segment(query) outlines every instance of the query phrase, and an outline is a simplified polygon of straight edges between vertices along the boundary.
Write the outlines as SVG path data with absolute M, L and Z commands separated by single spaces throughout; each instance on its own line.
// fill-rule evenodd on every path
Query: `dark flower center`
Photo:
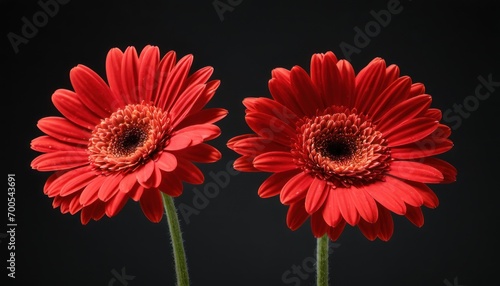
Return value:
M 332 138 L 326 138 L 325 142 L 320 142 L 317 147 L 324 157 L 327 157 L 334 161 L 338 161 L 339 162 L 351 159 L 354 153 L 356 147 L 355 142 L 352 138 L 341 136 L 337 136 Z
M 114 143 L 113 152 L 117 157 L 126 156 L 132 154 L 138 147 L 142 146 L 148 137 L 148 126 L 132 126 L 127 130 L 126 130 L 121 134 L 117 136 Z
M 313 117 L 306 117 L 297 122 L 297 129 L 298 135 L 292 146 L 292 154 L 294 155 L 296 164 L 305 172 L 324 180 L 335 187 L 348 187 L 354 184 L 368 184 L 376 180 L 382 180 L 389 169 L 391 158 L 389 149 L 383 136 L 365 116 L 358 114 L 355 109 L 351 110 L 340 107 L 331 107 Z
M 158 151 L 162 149 L 169 137 L 169 133 L 171 128 L 168 114 L 159 108 L 145 104 L 131 104 L 113 113 L 107 118 L 102 120 L 94 129 L 88 145 L 89 159 L 92 166 L 97 170 L 103 172 L 128 171 L 133 170 L 142 163 L 152 158 Z

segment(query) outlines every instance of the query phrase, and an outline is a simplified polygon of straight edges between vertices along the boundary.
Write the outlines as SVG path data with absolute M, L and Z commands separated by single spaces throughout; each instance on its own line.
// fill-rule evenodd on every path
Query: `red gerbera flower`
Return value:
M 107 55 L 106 66 L 107 83 L 96 73 L 84 65 L 78 65 L 71 70 L 70 79 L 74 90 L 57 89 L 52 96 L 53 103 L 64 117 L 47 117 L 39 120 L 38 126 L 46 135 L 33 139 L 31 149 L 44 153 L 32 160 L 31 167 L 40 171 L 57 171 L 48 178 L 43 192 L 53 199 L 53 208 L 60 207 L 61 212 L 74 214 L 81 211 L 81 222 L 86 225 L 90 219 L 98 220 L 105 214 L 109 217 L 116 215 L 130 198 L 139 202 L 144 213 L 151 222 L 159 222 L 164 212 L 161 191 L 175 198 L 183 192 L 183 182 L 201 184 L 205 178 L 194 162 L 216 162 L 222 156 L 218 150 L 205 142 L 220 135 L 220 129 L 214 124 L 228 114 L 224 108 L 204 108 L 214 94 L 219 85 L 219 80 L 208 81 L 213 71 L 213 67 L 205 67 L 189 75 L 193 59 L 192 55 L 186 55 L 177 62 L 175 51 L 169 51 L 161 60 L 159 48 L 146 45 L 139 55 L 134 47 L 129 47 L 123 52 L 117 48 L 111 49 Z
M 243 102 L 246 108 L 246 122 L 256 134 L 248 134 L 235 137 L 228 142 L 228 147 L 241 155 L 233 165 L 239 171 L 273 173 L 260 186 L 258 193 L 263 199 L 279 195 L 282 203 L 289 206 L 286 222 L 289 228 L 296 231 L 309 217 L 314 237 L 320 237 L 326 234 L 333 240 L 338 239 L 346 224 L 357 226 L 368 239 L 389 240 L 393 232 L 393 223 L 391 212 L 405 216 L 418 227 L 423 225 L 421 206 L 435 208 L 438 204 L 438 198 L 426 184 L 455 182 L 456 169 L 448 163 L 432 156 L 448 151 L 454 145 L 448 138 L 451 133 L 450 128 L 440 123 L 441 111 L 430 107 L 432 97 L 424 92 L 424 84 L 413 83 L 409 76 L 400 76 L 399 68 L 395 65 L 386 66 L 384 59 L 376 58 L 357 74 L 347 60 L 338 60 L 332 52 L 312 55 L 310 75 L 298 65 L 289 70 L 280 67 L 273 70 L 269 88 L 273 98 L 246 98 Z

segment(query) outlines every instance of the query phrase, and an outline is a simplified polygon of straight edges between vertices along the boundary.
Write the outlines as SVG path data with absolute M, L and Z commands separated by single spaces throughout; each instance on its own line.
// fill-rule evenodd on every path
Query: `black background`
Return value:
M 2 96 L 3 168 L 16 176 L 16 280 L 6 277 L 8 237 L 0 236 L 2 285 L 102 285 L 174 285 L 175 278 L 166 220 L 154 225 L 146 219 L 137 203 L 130 201 L 118 215 L 82 226 L 78 215 L 62 215 L 41 191 L 48 174 L 30 170 L 30 161 L 39 154 L 29 149 L 29 141 L 42 134 L 36 127 L 37 119 L 59 114 L 50 101 L 51 93 L 58 88 L 71 88 L 68 71 L 77 64 L 85 64 L 103 76 L 106 52 L 113 47 L 125 48 L 132 44 L 140 50 L 146 44 L 159 45 L 162 55 L 173 49 L 180 56 L 194 54 L 193 71 L 205 66 L 214 66 L 213 78 L 221 79 L 221 85 L 209 106 L 229 109 L 229 115 L 219 123 L 223 135 L 210 142 L 224 154 L 220 162 L 200 166 L 205 174 L 225 172 L 237 155 L 226 147 L 227 139 L 249 131 L 244 121 L 243 98 L 250 96 L 269 96 L 267 85 L 272 68 L 300 65 L 308 70 L 312 53 L 332 51 L 342 58 L 341 42 L 355 46 L 355 27 L 362 29 L 374 19 L 370 11 L 386 10 L 388 1 L 253 1 L 245 0 L 224 13 L 222 22 L 211 1 L 93 1 L 71 0 L 57 11 L 16 53 L 7 36 L 11 32 L 22 36 L 22 16 L 31 21 L 41 9 L 37 1 L 2 1 Z M 500 82 L 499 8 L 495 1 L 445 1 L 437 5 L 434 1 L 400 0 L 401 12 L 392 15 L 390 22 L 373 36 L 368 44 L 349 56 L 357 72 L 374 57 L 383 57 L 387 63 L 400 65 L 401 73 L 425 84 L 427 92 L 433 96 L 433 106 L 452 113 L 445 122 L 453 127 L 454 148 L 442 157 L 458 168 L 458 180 L 455 184 L 431 186 L 440 199 L 440 206 L 433 210 L 424 208 L 425 225 L 418 229 L 403 217 L 395 216 L 395 233 L 389 242 L 369 241 L 355 228 L 347 227 L 330 257 L 331 284 L 337 286 L 379 285 L 434 286 L 452 285 L 485 286 L 500 285 L 499 268 L 497 181 L 498 177 L 499 146 L 498 114 L 500 87 L 496 87 L 489 97 L 471 108 L 480 76 Z M 286 207 L 281 205 L 278 198 L 262 199 L 257 196 L 257 188 L 268 174 L 241 173 L 230 177 L 230 181 L 199 213 L 181 221 L 192 285 L 299 285 L 282 279 L 282 275 L 294 265 L 310 262 L 314 254 L 316 243 L 307 224 L 293 233 L 285 225 Z M 186 185 L 183 195 L 176 200 L 177 205 L 193 206 L 194 189 L 203 190 L 203 186 Z M 116 271 L 135 277 L 123 283 L 110 283 Z M 305 272 L 300 285 L 314 285 L 314 274 Z M 465 101 L 470 105 L 463 115 L 457 115 L 452 109 Z M 6 234 L 6 218 L 0 227 L 0 235 Z M 7 194 L 1 208 L 6 217 Z M 215 181 L 207 175 L 206 183 Z

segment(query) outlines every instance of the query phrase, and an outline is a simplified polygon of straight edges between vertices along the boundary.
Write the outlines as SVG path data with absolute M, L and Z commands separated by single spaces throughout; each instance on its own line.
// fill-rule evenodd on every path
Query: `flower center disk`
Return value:
M 297 136 L 292 145 L 292 153 L 296 163 L 303 171 L 323 180 L 336 187 L 348 187 L 354 184 L 368 184 L 377 180 L 382 180 L 389 169 L 391 159 L 390 150 L 387 146 L 386 140 L 366 116 L 357 113 L 356 109 L 351 110 L 333 106 L 312 117 L 305 117 L 297 122 Z
M 145 104 L 131 104 L 113 113 L 107 118 L 102 120 L 94 129 L 88 144 L 89 160 L 92 166 L 97 170 L 106 173 L 120 171 L 132 171 L 141 164 L 153 157 L 159 150 L 163 149 L 165 143 L 168 139 L 168 135 L 171 128 L 168 113 L 159 108 Z

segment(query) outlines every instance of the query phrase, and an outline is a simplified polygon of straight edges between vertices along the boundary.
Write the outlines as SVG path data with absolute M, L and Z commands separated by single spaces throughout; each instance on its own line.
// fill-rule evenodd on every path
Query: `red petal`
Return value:
M 405 217 L 418 227 L 422 227 L 424 223 L 424 217 L 422 211 L 420 207 L 408 206 L 407 207 L 407 213 L 406 211 Z
M 147 186 L 144 186 L 144 182 L 148 181 L 154 172 L 155 166 L 154 161 L 148 161 L 148 162 L 142 165 L 135 171 L 137 180 L 142 185 L 147 188 Z
M 44 153 L 47 153 L 59 151 L 81 151 L 85 147 L 76 145 L 61 141 L 49 136 L 44 135 L 36 138 L 32 140 L 30 146 L 33 150 Z
M 410 89 L 410 91 L 409 98 L 422 94 L 425 92 L 425 86 L 421 83 L 413 83 Z
M 393 212 L 397 214 L 403 215 L 406 211 L 406 205 L 402 199 L 398 196 L 394 187 L 389 184 L 385 182 L 377 182 L 369 185 L 363 186 L 370 196 L 371 196 L 380 204 L 384 207 Z M 380 212 L 379 217 L 380 219 Z
M 326 223 L 332 227 L 336 227 L 343 220 L 345 224 L 345 222 L 342 217 L 338 203 L 337 196 L 337 190 L 335 189 L 330 189 L 328 193 L 328 196 L 325 202 L 325 205 L 323 209 L 322 208 L 323 218 L 324 218 Z
M 157 105 L 165 110 L 170 110 L 175 103 L 179 100 L 182 87 L 185 87 L 185 83 L 190 69 L 193 61 L 193 55 L 187 55 L 182 58 L 179 61 L 166 75 L 166 79 L 164 83 L 162 81 L 160 88 L 160 92 Z
M 66 118 L 76 124 L 87 129 L 91 130 L 100 122 L 100 118 L 85 105 L 79 100 L 77 94 L 72 91 L 64 89 L 58 89 L 53 93 L 52 97 L 52 101 L 54 105 L 62 114 Z
M 382 132 L 388 132 L 396 127 L 400 124 L 415 117 L 415 116 L 428 109 L 430 105 L 432 100 L 431 95 L 423 94 L 403 101 L 394 106 L 382 115 L 379 120 L 375 121 L 377 125 L 378 130 Z
M 451 183 L 456 181 L 457 170 L 454 166 L 447 162 L 441 159 L 435 158 L 429 157 L 431 158 L 424 158 L 419 161 L 425 164 L 429 165 L 438 170 L 442 173 L 444 177 L 441 183 Z
M 264 138 L 275 141 L 285 146 L 289 146 L 291 142 L 291 138 L 294 138 L 296 135 L 295 129 L 294 129 L 284 122 L 274 116 L 269 115 L 262 113 L 250 113 L 245 116 L 245 119 L 249 127 L 256 133 Z
M 252 156 L 241 156 L 234 161 L 233 166 L 235 170 L 243 172 L 260 172 L 260 170 L 255 168 L 253 164 L 253 161 L 254 157 Z
M 96 206 L 92 214 L 92 219 L 96 221 L 100 219 L 104 216 L 105 212 L 105 207 L 104 203 L 100 202 L 96 202 L 95 204 Z
M 443 181 L 444 177 L 442 173 L 437 169 L 427 164 L 417 162 L 407 161 L 392 161 L 390 169 L 389 174 L 400 178 L 409 180 L 414 181 L 426 183 L 439 183 Z
M 37 125 L 39 129 L 48 135 L 53 137 L 61 141 L 71 143 L 77 144 L 81 145 L 83 150 L 88 145 L 88 141 L 91 135 L 88 130 L 74 124 L 64 118 L 58 117 L 46 117 L 39 120 Z
M 158 187 L 159 190 L 164 193 L 172 197 L 177 197 L 181 195 L 183 191 L 183 185 L 181 181 L 174 175 L 170 173 L 162 173 L 162 179 L 160 184 Z
M 176 175 L 182 180 L 192 184 L 199 184 L 203 183 L 204 179 L 204 176 L 200 169 L 190 162 L 181 158 L 177 158 L 178 160 L 178 164 L 177 168 L 172 173 Z
M 214 70 L 212 66 L 207 66 L 198 70 L 188 77 L 187 83 L 188 87 L 190 85 L 195 85 L 207 82 L 211 76 Z
M 349 61 L 343 60 L 338 60 L 337 67 L 341 76 L 340 92 L 341 100 L 340 98 L 341 105 L 348 107 L 353 107 L 355 100 L 355 92 L 356 78 L 354 70 L 352 66 Z
M 391 156 L 395 159 L 414 159 L 433 156 L 444 153 L 450 150 L 453 146 L 453 142 L 447 139 L 439 142 L 424 138 L 422 140 L 409 144 L 391 148 Z
M 395 81 L 400 77 L 400 70 L 398 66 L 394 64 L 392 64 L 387 67 L 385 72 L 386 74 L 384 81 L 384 82 L 382 85 L 382 86 L 387 87 Z
M 330 189 L 325 180 L 314 178 L 310 185 L 306 195 L 305 206 L 307 213 L 311 214 L 317 211 L 321 207 L 322 207 L 328 195 L 328 192 Z
M 202 143 L 195 146 L 192 146 L 178 152 L 174 151 L 173 153 L 177 156 L 180 156 L 185 159 L 189 161 L 199 162 L 204 163 L 212 163 L 220 160 L 222 155 L 220 151 L 216 148 L 206 143 Z
M 112 48 L 108 53 L 106 59 L 106 75 L 109 86 L 112 92 L 114 93 L 116 101 L 116 107 L 123 107 L 126 105 L 124 99 L 127 98 L 123 85 L 121 75 L 122 62 L 123 58 L 123 53 L 120 49 L 116 48 Z
M 423 117 L 428 117 L 433 119 L 437 121 L 441 120 L 442 116 L 442 114 L 441 110 L 433 108 L 431 108 L 422 114 Z
M 353 185 L 350 190 L 351 199 L 355 206 L 358 212 L 363 219 L 369 223 L 375 223 L 378 219 L 378 214 L 377 205 L 373 198 L 370 196 L 363 186 L 357 187 Z
M 283 105 L 287 107 L 292 111 L 299 116 L 305 116 L 301 107 L 301 102 L 296 96 L 294 91 L 291 86 L 290 79 L 290 71 L 282 68 L 277 68 L 272 70 L 272 77 L 268 84 L 269 90 L 274 99 Z
M 164 55 L 159 64 L 157 72 L 156 79 L 157 83 L 153 92 L 153 96 L 152 100 L 155 106 L 158 106 L 159 101 L 165 99 L 165 94 L 161 92 L 164 85 L 170 72 L 176 63 L 176 55 L 175 51 L 169 51 Z
M 159 63 L 159 51 L 158 47 L 150 46 L 146 46 L 142 51 L 139 57 L 138 78 L 138 88 L 139 98 L 143 100 L 148 103 L 152 100 L 157 78 L 156 79 L 157 74 L 156 74 Z
M 204 90 L 192 107 L 188 115 L 189 116 L 198 112 L 208 104 L 208 103 L 213 97 L 216 91 L 220 84 L 220 80 L 212 80 L 208 82 L 207 82 Z
M 89 164 L 87 151 L 57 151 L 40 155 L 34 159 L 31 163 L 31 167 L 40 171 L 53 171 L 71 169 L 87 165 Z
M 382 85 L 384 81 L 386 65 L 384 60 L 380 58 L 375 58 L 364 68 L 356 75 L 356 81 L 355 106 L 359 112 L 363 113 L 367 112 L 369 107 L 373 105 L 374 101 L 378 98 L 382 89 Z
M 299 202 L 291 204 L 288 210 L 286 220 L 287 226 L 292 230 L 296 230 L 306 221 L 309 216 L 309 214 L 305 211 L 304 202 L 305 201 L 299 201 Z
M 326 98 L 323 89 L 323 68 L 324 56 L 326 56 L 322 53 L 316 53 L 311 57 L 310 66 L 310 75 L 311 81 L 316 88 L 317 86 L 319 94 L 324 103 Z
M 345 97 L 342 93 L 342 80 L 340 72 L 337 66 L 337 60 L 334 54 L 330 52 L 325 54 L 322 67 L 322 74 L 320 75 L 322 78 L 322 84 L 316 86 L 323 87 L 323 95 L 325 103 L 325 106 L 331 106 L 335 105 L 342 106 L 346 106 L 348 102 Z
M 117 106 L 114 95 L 102 78 L 89 68 L 83 65 L 79 65 L 71 69 L 70 74 L 70 78 L 72 85 L 74 88 L 79 100 L 100 118 L 107 118 L 110 114 L 114 112 Z
M 353 226 L 359 222 L 360 217 L 355 205 L 351 200 L 350 189 L 339 188 L 334 190 L 336 193 L 336 197 L 339 208 L 343 218 L 344 218 L 347 223 Z
M 124 175 L 121 174 L 115 174 L 109 176 L 105 179 L 100 187 L 99 191 L 98 196 L 101 201 L 106 202 L 112 198 L 119 190 L 119 184 Z
M 386 241 L 388 241 L 392 236 L 394 229 L 394 225 L 392 217 L 389 211 L 383 207 L 379 206 L 379 219 L 377 222 L 379 225 L 379 231 L 378 236 L 381 240 Z
M 90 168 L 87 166 L 67 171 L 60 171 L 52 174 L 46 182 L 44 186 L 44 192 L 47 196 L 52 197 L 60 195 L 61 190 L 73 177 L 81 175 L 79 174 L 90 172 Z
M 82 210 L 80 218 L 82 226 L 83 225 L 87 225 L 91 218 L 91 208 L 93 208 L 91 205 L 90 207 L 84 208 Z
M 122 179 L 119 184 L 119 188 L 121 192 L 128 193 L 134 186 L 134 185 L 138 184 L 137 181 L 136 174 L 134 173 L 130 173 L 125 175 L 124 175 Z
M 145 215 L 151 222 L 158 223 L 162 218 L 164 212 L 163 207 L 163 199 L 161 194 L 159 190 L 154 189 L 150 189 L 145 191 L 142 195 L 140 199 L 140 206 Z
M 328 226 L 330 225 L 326 224 L 322 216 L 322 212 L 316 212 L 311 215 L 311 229 L 314 236 L 314 237 L 319 238 L 325 235 L 330 227 Z
M 290 84 L 290 71 L 284 68 L 279 68 L 281 67 L 277 68 L 276 68 L 271 71 L 272 78 L 275 78 L 283 82 L 284 83 Z
M 388 142 L 388 147 L 394 147 L 415 142 L 424 138 L 433 132 L 437 127 L 439 123 L 433 119 L 427 118 L 415 118 L 404 123 L 389 131 L 383 133 Z
M 139 62 L 137 52 L 134 46 L 129 46 L 125 51 L 122 59 L 121 68 L 121 81 L 123 93 L 122 96 L 125 104 L 139 103 L 140 101 L 138 90 L 138 69 Z
M 358 224 L 359 229 L 362 233 L 368 240 L 373 241 L 377 238 L 377 236 L 380 231 L 379 224 L 378 222 L 370 223 L 363 220 L 360 220 Z
M 83 208 L 81 214 L 81 222 L 84 226 L 85 225 L 90 221 L 90 219 L 98 220 L 104 216 L 105 212 L 105 207 L 104 203 L 98 201 L 98 202 Z
M 305 198 L 309 187 L 313 180 L 313 178 L 309 175 L 301 172 L 290 179 L 284 186 L 280 195 L 280 199 L 281 203 L 287 205 L 292 204 L 301 200 Z
M 173 117 L 173 119 L 171 123 L 173 127 L 176 127 L 190 112 L 193 106 L 205 90 L 205 84 L 199 84 L 201 85 L 196 85 L 188 87 L 179 97 L 176 102 L 174 102 L 172 107 L 170 111 Z
M 209 108 L 200 111 L 196 113 L 190 115 L 177 125 L 176 129 L 180 129 L 188 126 L 214 123 L 220 120 L 225 117 L 228 113 L 227 109 L 219 108 Z
M 425 184 L 423 183 L 408 181 L 405 182 L 410 185 L 417 191 L 418 191 L 423 201 L 423 205 L 430 208 L 436 208 L 439 204 L 439 200 L 435 193 Z
M 387 111 L 395 105 L 402 102 L 408 95 L 411 83 L 411 79 L 407 75 L 399 78 L 393 82 L 382 91 L 381 94 L 376 97 L 373 102 L 368 108 L 367 114 L 371 117 L 374 122 L 377 122 L 377 119 L 384 115 Z
M 258 195 L 262 198 L 267 198 L 275 196 L 279 194 L 286 183 L 301 170 L 291 170 L 289 171 L 275 173 L 268 177 L 260 186 L 258 190 Z
M 257 135 L 253 134 L 243 134 L 241 135 L 235 136 L 228 140 L 227 144 L 226 142 L 227 147 L 233 150 L 235 144 L 242 140 L 249 138 L 257 138 Z
M 423 203 L 422 197 L 418 191 L 411 185 L 399 179 L 388 176 L 385 179 L 387 184 L 393 189 L 396 195 L 406 203 L 411 206 L 420 207 Z
M 60 210 L 63 214 L 68 212 L 68 203 L 66 202 L 68 199 L 68 197 L 64 197 L 58 196 L 57 194 L 52 196 L 53 198 L 53 200 L 52 205 L 54 209 L 59 207 L 61 208 Z
M 179 133 L 174 135 L 169 139 L 165 148 L 165 150 L 171 151 L 184 149 L 188 147 L 192 144 L 192 140 L 188 134 Z M 197 140 L 200 142 L 201 138 Z
M 60 192 L 60 196 L 67 196 L 72 194 L 78 191 L 80 191 L 96 178 L 96 174 L 93 172 L 85 172 L 83 173 L 78 175 L 67 181 L 67 182 L 62 188 Z
M 138 184 L 133 185 L 133 187 L 128 191 L 129 197 L 135 201 L 139 201 L 141 198 L 144 192 L 144 191 L 148 191 L 150 190 L 146 190 L 144 187 L 137 183 Z
M 108 217 L 112 217 L 116 215 L 125 205 L 129 198 L 127 193 L 119 192 L 114 196 L 114 197 L 107 202 L 105 208 L 105 212 Z
M 444 140 L 451 136 L 451 128 L 446 125 L 442 124 L 439 124 L 437 129 L 431 134 L 429 135 L 429 139 L 435 140 L 439 142 L 440 140 Z
M 84 206 L 89 206 L 95 202 L 98 198 L 98 193 L 100 188 L 106 177 L 102 176 L 98 176 L 91 182 L 87 185 L 80 195 L 80 200 L 79 198 L 80 203 Z
M 233 144 L 231 148 L 233 150 L 239 154 L 244 155 L 249 155 L 256 156 L 260 154 L 268 152 L 275 151 L 289 152 L 290 148 L 269 139 L 258 137 L 248 137 L 250 138 L 245 138 L 238 141 Z
M 168 152 L 164 151 L 160 155 L 155 163 L 159 169 L 160 169 L 166 172 L 170 172 L 174 170 L 177 166 L 177 160 L 176 156 Z
M 253 112 L 266 114 L 277 118 L 291 127 L 295 129 L 295 123 L 298 119 L 297 115 L 292 111 L 288 108 L 277 101 L 269 98 L 261 97 L 257 98 L 253 97 L 248 97 L 243 100 L 243 105 L 247 108 L 246 113 L 253 113 Z
M 332 241 L 336 241 L 339 238 L 343 231 L 345 227 L 346 223 L 344 220 L 341 220 L 335 227 L 331 227 L 328 232 L 328 236 Z
M 305 70 L 299 66 L 295 66 L 291 69 L 290 76 L 290 80 L 292 87 L 297 95 L 297 99 L 296 99 L 304 113 L 305 114 L 314 114 L 318 109 L 321 110 L 327 107 L 323 105 L 322 100 L 316 88 L 313 84 L 309 76 Z
M 43 188 L 43 193 L 48 196 L 52 197 L 58 194 L 58 192 L 54 185 L 58 185 L 63 186 L 60 182 L 59 178 L 66 173 L 68 173 L 68 171 L 58 171 L 49 176 L 46 181 Z M 48 194 L 52 192 L 54 192 L 55 193 L 50 195 Z M 53 190 L 56 189 L 56 191 Z M 83 169 L 85 168 L 80 168 Z
M 191 145 L 196 145 L 201 143 L 205 141 L 211 140 L 217 137 L 222 133 L 219 127 L 213 124 L 201 124 L 199 125 L 192 125 L 173 132 L 173 137 L 180 135 L 186 136 L 191 138 Z
M 84 207 L 79 203 L 79 198 L 78 194 L 74 194 L 71 199 L 70 203 L 69 204 L 69 213 L 72 215 L 76 214 L 79 211 Z
M 272 151 L 270 152 L 264 153 L 257 156 L 253 161 L 254 167 L 262 171 L 267 172 L 281 172 L 296 169 L 297 167 L 290 152 L 276 151 Z
M 150 161 L 140 167 L 140 168 L 136 170 L 137 177 L 137 181 L 144 187 L 149 189 L 150 188 L 157 188 L 160 183 L 161 179 L 161 171 L 156 165 L 154 161 Z

